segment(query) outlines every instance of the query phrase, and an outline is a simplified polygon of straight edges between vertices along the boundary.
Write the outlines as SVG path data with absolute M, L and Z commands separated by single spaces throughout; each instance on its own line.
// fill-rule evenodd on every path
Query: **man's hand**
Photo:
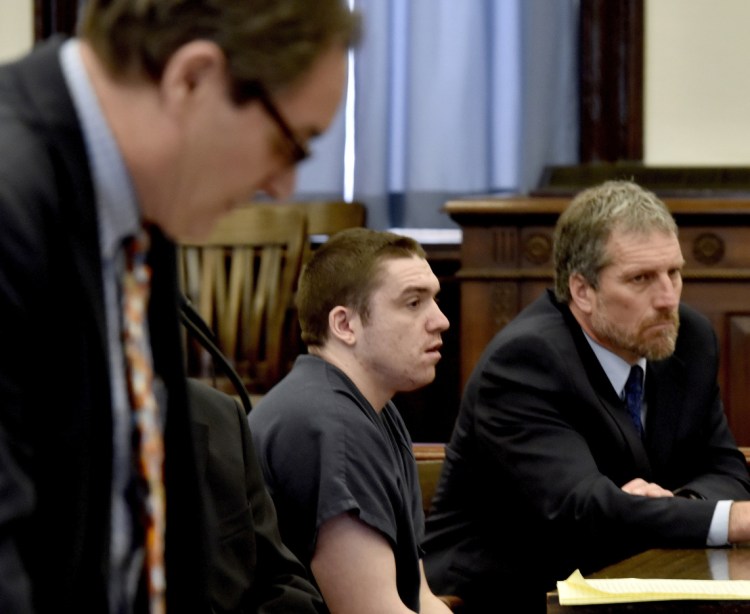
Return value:
M 663 488 L 657 484 L 648 482 L 640 478 L 635 478 L 621 487 L 623 491 L 629 494 L 656 498 L 663 497 L 670 497 L 674 496 L 672 492 Z
M 731 543 L 750 542 L 750 501 L 736 501 L 732 503 L 730 510 L 728 538 Z

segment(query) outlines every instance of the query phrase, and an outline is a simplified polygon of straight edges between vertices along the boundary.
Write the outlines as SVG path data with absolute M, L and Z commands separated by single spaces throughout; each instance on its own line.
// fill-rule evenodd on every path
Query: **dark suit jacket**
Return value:
M 193 412 L 199 471 L 207 482 L 219 523 L 219 553 L 211 573 L 211 593 L 215 612 L 239 614 L 264 614 L 313 613 L 326 611 L 318 592 L 308 580 L 305 569 L 281 541 L 273 502 L 266 490 L 243 408 L 234 398 L 197 381 L 190 380 L 188 390 Z
M 645 443 L 639 438 L 626 411 L 567 306 L 557 303 L 550 291 L 533 303 L 490 342 L 468 382 L 427 525 L 425 565 L 431 585 L 437 592 L 457 594 L 470 601 L 490 600 L 503 587 L 534 596 L 543 609 L 543 593 L 578 567 L 585 573 L 649 547 L 705 547 L 716 499 L 750 499 L 750 482 L 743 457 L 727 427 L 717 384 L 717 341 L 707 320 L 685 305 L 680 307 L 681 325 L 675 352 L 669 359 L 648 363 L 646 379 L 647 422 Z M 694 491 L 708 500 L 634 497 L 621 491 L 621 485 L 638 476 L 669 489 Z
M 0 612 L 107 612 L 112 437 L 111 408 L 104 307 L 96 212 L 86 151 L 74 110 L 63 80 L 58 57 L 59 41 L 51 41 L 23 60 L 0 69 Z M 149 321 L 155 370 L 167 388 L 166 456 L 167 534 L 166 541 L 167 601 L 170 612 L 200 612 L 209 607 L 204 584 L 207 540 L 187 407 L 177 306 L 177 285 L 174 246 L 156 232 L 149 258 L 154 273 Z

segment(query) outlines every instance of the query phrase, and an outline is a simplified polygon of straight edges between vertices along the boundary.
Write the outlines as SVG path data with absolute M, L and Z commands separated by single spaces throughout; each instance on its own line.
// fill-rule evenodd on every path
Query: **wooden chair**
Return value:
M 290 341 L 288 335 L 293 295 L 300 269 L 307 236 L 305 214 L 295 207 L 278 207 L 272 204 L 255 204 L 236 209 L 222 218 L 209 236 L 201 241 L 182 241 L 179 246 L 182 290 L 214 332 L 218 346 L 234 365 L 250 392 L 265 392 L 284 375 L 298 346 Z M 199 377 L 210 377 L 210 361 L 201 347 L 188 345 L 188 374 Z M 217 378 L 215 385 L 223 389 L 227 387 Z
M 429 513 L 430 508 L 445 457 L 445 444 L 439 443 L 412 443 L 413 450 L 417 466 L 425 516 Z M 454 595 L 437 595 L 453 612 L 460 613 L 461 607 L 463 603 L 462 599 Z
M 413 450 L 417 466 L 425 516 L 427 516 L 430 508 L 431 502 L 435 492 L 444 460 L 444 444 L 440 443 L 413 443 Z
M 332 235 L 345 229 L 364 226 L 366 221 L 366 206 L 360 202 L 330 201 L 314 201 L 299 205 L 304 208 L 307 219 L 307 227 L 308 239 L 303 257 L 303 263 L 309 259 L 315 248 Z
M 347 228 L 364 226 L 366 222 L 366 206 L 360 202 L 330 201 L 312 201 L 298 204 L 304 209 L 307 219 L 307 231 L 309 236 L 324 235 L 329 236 Z
M 308 240 L 303 258 L 303 262 L 307 261 L 315 247 L 332 235 L 344 229 L 364 226 L 366 222 L 366 207 L 362 202 L 331 201 L 290 201 L 273 204 L 274 206 L 284 208 L 288 207 L 300 209 L 306 216 Z M 251 203 L 247 206 L 253 206 L 258 203 Z

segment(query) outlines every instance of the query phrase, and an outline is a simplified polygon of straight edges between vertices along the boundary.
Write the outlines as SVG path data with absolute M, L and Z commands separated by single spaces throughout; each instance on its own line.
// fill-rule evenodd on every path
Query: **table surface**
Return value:
M 750 548 L 745 546 L 725 549 L 656 549 L 647 551 L 591 574 L 586 578 L 651 578 L 715 580 L 739 579 L 750 580 Z M 560 606 L 556 591 L 547 595 L 547 614 L 610 614 L 651 612 L 655 613 L 706 614 L 713 613 L 750 614 L 750 601 L 675 601 L 577 606 Z

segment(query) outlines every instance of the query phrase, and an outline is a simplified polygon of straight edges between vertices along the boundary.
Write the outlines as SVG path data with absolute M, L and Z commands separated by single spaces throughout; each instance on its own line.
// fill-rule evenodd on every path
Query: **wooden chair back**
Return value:
M 444 450 L 445 446 L 441 443 L 413 443 L 413 450 L 417 466 L 418 474 L 420 485 L 425 516 L 427 516 L 429 511 L 432 499 L 435 493 L 436 488 L 441 472 L 445 454 Z
M 366 221 L 366 206 L 360 202 L 332 201 L 291 201 L 284 203 L 279 203 L 274 206 L 295 208 L 301 211 L 305 216 L 307 224 L 307 236 L 302 257 L 303 265 L 308 261 L 316 247 L 330 236 L 344 229 L 364 226 Z M 307 349 L 301 339 L 301 334 L 295 311 L 291 326 L 290 337 L 296 344 L 296 354 L 304 353 Z
M 293 297 L 307 240 L 306 217 L 299 209 L 268 204 L 255 204 L 236 209 L 222 218 L 208 237 L 200 241 L 182 241 L 179 246 L 182 290 L 214 332 L 218 346 L 231 361 L 251 392 L 265 392 L 284 375 L 292 357 L 285 355 L 285 349 L 299 347 L 286 336 L 292 314 Z M 209 361 L 202 349 L 188 345 L 188 375 L 207 378 Z
M 303 256 L 303 263 L 308 260 L 315 247 L 332 235 L 342 230 L 355 227 L 363 227 L 366 223 L 366 206 L 360 202 L 349 202 L 338 200 L 331 201 L 291 201 L 273 204 L 275 206 L 284 208 L 288 207 L 301 209 L 306 218 L 308 239 Z M 251 203 L 247 206 L 253 206 L 257 203 Z
M 308 225 L 307 231 L 309 235 L 331 235 L 348 228 L 363 227 L 366 222 L 366 206 L 360 202 L 330 201 L 312 201 L 305 203 L 300 203 L 306 213 Z

